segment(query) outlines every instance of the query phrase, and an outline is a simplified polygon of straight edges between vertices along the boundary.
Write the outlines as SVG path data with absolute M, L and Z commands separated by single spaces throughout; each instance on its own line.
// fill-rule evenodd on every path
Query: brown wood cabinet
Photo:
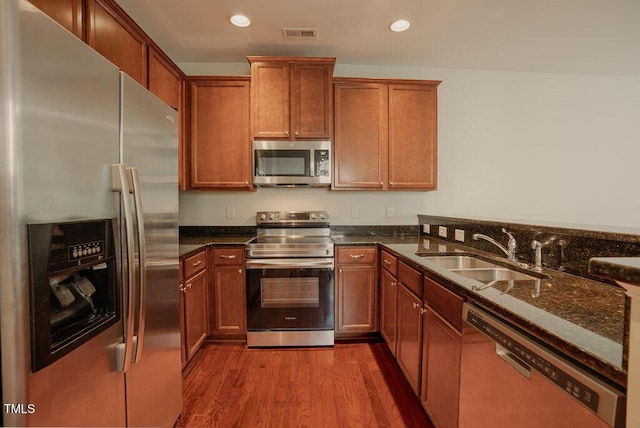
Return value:
M 210 259 L 213 265 L 213 278 L 209 285 L 209 334 L 212 339 L 246 339 L 246 301 L 244 259 L 244 246 L 221 246 L 210 248 Z
M 34 5 L 66 29 L 84 41 L 84 0 L 28 0 Z
M 462 343 L 462 306 L 464 299 L 431 279 L 424 277 L 424 304 L 427 309 L 423 339 L 423 349 L 421 383 L 421 402 L 426 411 L 437 426 L 448 427 L 458 427 L 459 416 L 460 386 Z
M 387 344 L 392 354 L 396 356 L 396 327 L 397 289 L 398 285 L 396 276 L 397 268 L 397 258 L 382 249 L 380 259 L 381 266 L 380 297 L 380 333 Z
M 251 66 L 252 85 L 251 92 L 252 126 L 252 136 L 257 139 L 282 139 L 286 140 L 331 139 L 333 134 L 333 98 L 331 82 L 335 58 L 297 57 L 261 57 L 251 56 L 247 58 Z
M 397 345 L 396 358 L 397 362 L 415 393 L 419 396 L 421 384 L 422 348 L 422 336 L 423 316 L 424 312 L 421 295 L 417 295 L 407 284 L 411 284 L 414 279 L 415 274 L 422 275 L 418 272 L 401 261 L 398 264 L 397 309 Z
M 181 310 L 182 356 L 183 366 L 193 357 L 204 341 L 207 335 L 207 283 L 206 252 L 204 250 L 194 255 L 186 258 L 183 262 L 180 287 L 181 295 Z
M 351 78 L 335 78 L 334 83 L 335 113 L 335 143 L 334 189 L 404 190 L 435 190 L 437 183 L 437 88 L 439 81 L 400 80 Z
M 246 77 L 192 77 L 188 78 L 189 96 L 189 114 L 190 130 L 187 144 L 190 148 L 190 189 L 251 189 L 251 142 L 249 134 L 249 109 L 250 77 Z
M 335 309 L 336 317 L 335 333 L 337 337 L 378 332 L 378 298 L 377 275 L 377 246 L 367 246 L 365 247 L 337 247 L 337 280 Z
M 137 26 L 121 9 L 112 7 L 109 2 L 101 0 L 87 0 L 87 43 L 98 52 L 143 86 L 147 87 L 147 42 Z

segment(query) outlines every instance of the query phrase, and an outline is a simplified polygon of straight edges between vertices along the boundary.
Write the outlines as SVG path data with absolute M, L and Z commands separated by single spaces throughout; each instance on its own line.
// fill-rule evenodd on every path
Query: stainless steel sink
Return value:
M 428 261 L 436 264 L 444 268 L 452 270 L 453 269 L 487 268 L 499 268 L 500 266 L 493 263 L 472 256 L 458 255 L 460 256 L 453 255 L 451 256 L 427 256 L 423 258 Z
M 521 280 L 536 280 L 537 278 L 518 271 L 513 270 L 501 267 L 491 267 L 487 268 L 478 268 L 456 269 L 451 269 L 451 271 L 464 277 L 486 283 L 498 281 Z

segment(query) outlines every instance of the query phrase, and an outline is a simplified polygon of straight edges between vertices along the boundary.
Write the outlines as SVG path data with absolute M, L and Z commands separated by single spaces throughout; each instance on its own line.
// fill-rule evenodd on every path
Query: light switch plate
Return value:
M 464 242 L 465 238 L 464 237 L 464 230 L 459 229 L 455 229 L 455 240 L 462 242 Z
M 442 237 L 446 238 L 447 236 L 447 227 L 443 226 L 439 226 L 439 228 L 438 233 L 440 237 Z
M 428 224 L 424 224 L 422 225 L 423 233 L 428 234 L 430 234 L 430 225 Z
M 386 214 L 387 218 L 391 218 L 395 217 L 395 207 L 391 206 L 387 206 L 386 210 Z
M 235 219 L 236 215 L 235 207 L 233 206 L 227 206 L 226 209 L 226 218 L 229 219 Z

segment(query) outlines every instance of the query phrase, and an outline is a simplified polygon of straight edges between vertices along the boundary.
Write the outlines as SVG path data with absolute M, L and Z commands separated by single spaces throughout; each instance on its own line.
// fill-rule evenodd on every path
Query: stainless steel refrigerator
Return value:
M 182 410 L 178 280 L 177 113 L 61 27 L 24 0 L 3 0 L 0 4 L 0 96 L 2 101 L 0 120 L 0 323 L 2 378 L 2 423 L 7 426 L 172 426 Z M 73 294 L 91 313 L 101 284 L 90 279 L 91 272 L 112 271 L 114 290 L 106 321 L 76 342 L 65 340 L 39 364 L 34 337 L 50 338 L 54 323 L 42 314 L 66 304 L 63 296 Z M 67 266 L 72 266 L 79 249 L 78 262 L 89 266 L 81 272 L 51 278 L 50 271 L 37 269 L 36 241 L 31 232 L 39 228 L 52 231 L 43 259 L 55 251 L 55 240 L 69 224 L 107 224 L 107 245 L 102 241 L 78 242 L 60 251 Z M 34 297 L 34 277 L 44 277 L 46 291 L 41 299 Z M 112 253 L 102 254 L 104 246 L 112 247 Z M 33 321 L 39 317 L 48 320 L 43 325 Z

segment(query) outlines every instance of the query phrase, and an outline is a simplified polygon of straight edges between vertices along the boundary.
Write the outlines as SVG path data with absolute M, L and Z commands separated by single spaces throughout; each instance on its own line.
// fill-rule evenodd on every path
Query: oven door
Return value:
M 279 331 L 334 330 L 334 276 L 333 259 L 304 260 L 304 264 L 297 260 L 274 259 L 272 260 L 248 260 L 246 273 L 247 283 L 247 327 L 249 331 Z

